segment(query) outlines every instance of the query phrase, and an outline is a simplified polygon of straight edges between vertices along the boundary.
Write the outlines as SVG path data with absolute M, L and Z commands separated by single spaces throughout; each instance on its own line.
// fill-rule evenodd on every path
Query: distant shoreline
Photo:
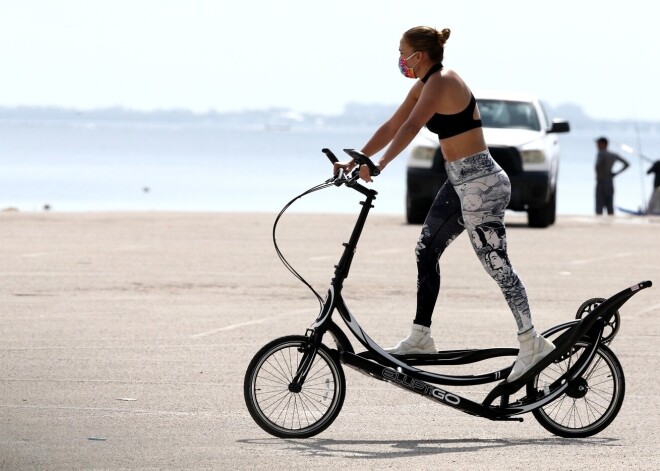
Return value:
M 346 105 L 343 113 L 338 115 L 299 112 L 286 108 L 270 108 L 228 112 L 219 112 L 212 110 L 202 113 L 198 113 L 185 109 L 139 110 L 120 107 L 111 107 L 91 109 L 80 109 L 52 106 L 0 106 L 0 120 L 38 122 L 51 121 L 97 123 L 114 122 L 185 123 L 226 124 L 234 125 L 239 124 L 253 125 L 258 122 L 265 126 L 271 123 L 277 123 L 279 127 L 297 124 L 322 125 L 376 125 L 388 118 L 396 110 L 396 105 L 351 103 Z M 660 132 L 660 121 L 638 120 L 627 119 L 617 120 L 594 118 L 587 115 L 578 104 L 568 103 L 555 107 L 546 106 L 551 117 L 569 120 L 572 126 L 601 128 L 605 132 L 623 127 L 635 127 L 639 132 L 656 131 Z

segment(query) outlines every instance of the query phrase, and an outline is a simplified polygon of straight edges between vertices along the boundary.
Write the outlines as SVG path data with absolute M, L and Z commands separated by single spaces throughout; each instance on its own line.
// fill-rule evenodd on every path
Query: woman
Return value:
M 390 119 L 381 126 L 361 150 L 369 158 L 388 146 L 376 164 L 382 172 L 392 160 L 406 148 L 424 125 L 438 135 L 449 178 L 438 193 L 425 221 L 416 248 L 418 275 L 417 307 L 411 334 L 395 347 L 385 350 L 393 354 L 422 353 L 436 353 L 435 343 L 430 333 L 431 318 L 440 288 L 440 273 L 439 258 L 447 246 L 467 228 L 474 249 L 485 269 L 500 287 L 517 323 L 520 350 L 508 381 L 517 379 L 554 349 L 554 344 L 536 333 L 532 322 L 525 288 L 511 266 L 506 250 L 506 236 L 503 220 L 511 191 L 509 178 L 491 157 L 484 139 L 479 111 L 471 91 L 455 71 L 443 68 L 444 45 L 450 35 L 449 28 L 438 32 L 435 28 L 420 26 L 406 31 L 400 42 L 399 69 L 404 76 L 417 80 L 403 102 Z M 356 164 L 352 161 L 335 164 L 335 171 L 341 168 L 349 172 Z M 360 170 L 360 177 L 367 182 L 371 181 L 368 169 L 364 165 Z M 495 249 L 499 259 L 496 269 L 491 259 Z

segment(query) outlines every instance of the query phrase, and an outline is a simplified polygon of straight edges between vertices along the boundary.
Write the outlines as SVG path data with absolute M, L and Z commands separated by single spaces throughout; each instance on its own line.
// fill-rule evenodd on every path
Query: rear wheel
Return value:
M 558 436 L 569 438 L 579 438 L 592 436 L 605 429 L 616 417 L 622 405 L 625 393 L 625 381 L 622 366 L 612 351 L 601 343 L 597 348 L 594 357 L 582 376 L 570 382 L 565 394 L 541 408 L 532 411 L 535 418 L 545 429 Z M 540 397 L 547 393 L 549 386 L 559 379 L 591 345 L 585 342 L 578 342 L 569 354 L 564 355 L 538 374 L 527 386 L 527 397 Z
M 340 412 L 345 396 L 345 377 L 342 368 L 333 358 L 328 348 L 324 344 L 319 347 L 304 383 L 298 386 L 292 382 L 309 347 L 309 339 L 304 336 L 288 336 L 274 340 L 259 350 L 248 366 L 244 382 L 244 396 L 247 407 L 252 417 L 261 428 L 272 435 L 282 438 L 308 438 L 325 430 L 334 420 Z

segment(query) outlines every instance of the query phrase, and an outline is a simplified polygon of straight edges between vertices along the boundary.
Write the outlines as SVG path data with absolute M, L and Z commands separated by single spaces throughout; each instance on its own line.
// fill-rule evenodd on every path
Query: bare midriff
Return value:
M 454 136 L 440 140 L 440 144 L 442 151 L 445 160 L 451 162 L 470 156 L 483 151 L 487 150 L 487 146 L 483 134 L 482 128 L 476 128 Z

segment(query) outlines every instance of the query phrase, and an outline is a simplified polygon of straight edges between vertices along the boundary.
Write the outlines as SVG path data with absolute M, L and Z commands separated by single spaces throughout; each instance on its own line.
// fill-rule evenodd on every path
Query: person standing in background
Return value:
M 648 207 L 647 213 L 656 215 L 660 214 L 660 160 L 656 160 L 652 165 L 647 172 L 647 174 L 654 173 L 654 189 L 652 192 Z
M 629 162 L 617 154 L 608 151 L 608 138 L 601 137 L 596 140 L 598 150 L 595 167 L 596 177 L 596 189 L 595 193 L 596 207 L 596 215 L 602 215 L 605 207 L 609 215 L 614 215 L 614 209 L 613 201 L 614 195 L 614 177 L 624 171 L 630 166 Z M 613 167 L 618 160 L 624 165 L 617 171 L 613 173 Z
M 660 160 L 656 160 L 652 165 L 647 172 L 647 174 L 655 173 L 654 180 L 654 190 L 660 188 Z

